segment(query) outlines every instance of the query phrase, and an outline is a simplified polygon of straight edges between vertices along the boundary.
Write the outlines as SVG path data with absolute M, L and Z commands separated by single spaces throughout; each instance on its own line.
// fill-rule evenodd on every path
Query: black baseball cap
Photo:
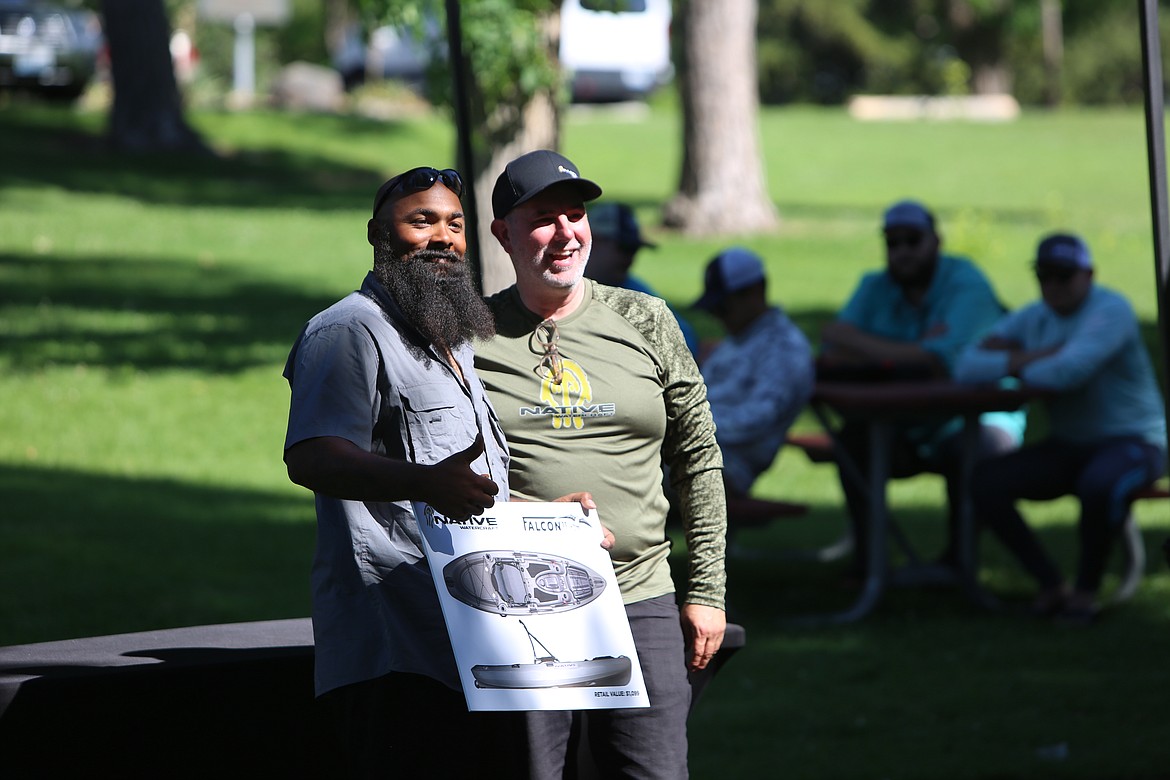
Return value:
M 643 247 L 656 248 L 657 244 L 647 240 L 642 234 L 633 209 L 625 203 L 600 203 L 591 207 L 588 213 L 592 236 L 611 239 L 624 249 L 635 250 Z
M 554 185 L 569 183 L 576 187 L 584 201 L 596 199 L 603 193 L 601 187 L 590 180 L 582 178 L 576 166 L 565 157 L 551 150 L 537 150 L 523 155 L 510 162 L 497 179 L 492 192 L 492 203 L 494 218 L 501 219 L 517 206 L 522 204 Z

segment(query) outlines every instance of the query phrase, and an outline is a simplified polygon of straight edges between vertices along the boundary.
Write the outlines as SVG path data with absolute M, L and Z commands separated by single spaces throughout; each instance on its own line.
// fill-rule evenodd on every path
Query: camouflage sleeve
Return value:
M 662 300 L 636 292 L 594 285 L 594 296 L 623 316 L 650 344 L 662 374 L 667 417 L 667 429 L 662 450 L 672 486 L 677 492 L 688 552 L 689 574 L 684 602 L 724 609 L 726 584 L 725 557 L 727 523 L 725 494 L 722 477 L 722 457 L 715 438 L 715 428 L 706 394 L 706 387 L 674 316 Z

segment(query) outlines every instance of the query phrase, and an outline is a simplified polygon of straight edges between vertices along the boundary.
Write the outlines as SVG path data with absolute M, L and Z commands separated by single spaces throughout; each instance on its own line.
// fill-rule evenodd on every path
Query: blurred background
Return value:
M 108 0 L 82 3 L 0 0 L 0 646 L 182 626 L 307 616 L 315 521 L 311 494 L 289 483 L 280 458 L 289 397 L 282 362 L 305 320 L 358 286 L 371 260 L 364 228 L 374 190 L 389 176 L 417 165 L 460 166 L 480 192 L 508 158 L 529 147 L 557 146 L 605 188 L 605 199 L 629 202 L 656 248 L 640 253 L 634 270 L 709 337 L 719 325 L 692 308 L 707 260 L 730 243 L 751 247 L 767 262 L 770 295 L 814 341 L 864 272 L 882 265 L 879 214 L 893 200 L 915 196 L 936 210 L 946 250 L 975 258 L 1012 309 L 1037 297 L 1027 263 L 1041 233 L 1072 228 L 1093 247 L 1098 279 L 1131 299 L 1164 383 L 1147 173 L 1139 3 L 1120 0 L 614 0 L 415 2 L 389 0 Z M 1141 591 L 1086 632 L 1064 632 L 1019 617 L 1032 586 L 994 542 L 981 544 L 981 579 L 1008 607 L 982 613 L 949 589 L 894 589 L 863 623 L 822 629 L 792 628 L 782 618 L 847 606 L 838 565 L 799 560 L 799 553 L 836 542 L 846 525 L 835 470 L 786 451 L 757 485 L 758 496 L 809 504 L 810 515 L 743 532 L 736 541 L 761 555 L 729 559 L 729 617 L 746 627 L 748 643 L 707 691 L 692 720 L 692 770 L 697 778 L 777 775 L 799 778 L 1168 778 L 1165 698 L 1170 679 L 1170 576 L 1158 550 L 1170 530 L 1165 501 L 1136 507 L 1149 552 Z M 891 485 L 891 505 L 907 533 L 928 548 L 943 536 L 941 480 L 926 474 Z M 1066 567 L 1076 556 L 1075 504 L 1060 500 L 1026 508 Z M 485 289 L 507 283 L 483 234 L 478 246 Z M 462 60 L 449 56 L 451 6 L 460 13 Z

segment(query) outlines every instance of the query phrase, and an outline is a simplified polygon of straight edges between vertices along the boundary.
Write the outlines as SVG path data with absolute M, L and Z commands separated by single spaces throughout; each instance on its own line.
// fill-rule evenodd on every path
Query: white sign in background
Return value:
M 250 15 L 255 24 L 266 25 L 284 25 L 290 17 L 291 11 L 289 0 L 200 0 L 197 7 L 199 15 L 207 20 L 231 23 L 244 14 Z
M 561 710 L 647 707 L 649 702 L 634 645 L 609 556 L 602 546 L 601 520 L 595 510 L 586 515 L 577 503 L 500 502 L 480 516 L 453 522 L 419 501 L 413 505 L 452 644 L 469 710 Z

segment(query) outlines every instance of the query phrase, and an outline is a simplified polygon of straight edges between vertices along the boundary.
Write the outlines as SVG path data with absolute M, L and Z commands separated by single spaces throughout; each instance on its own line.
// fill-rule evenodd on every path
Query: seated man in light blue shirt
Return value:
M 895 203 L 885 211 L 882 225 L 887 268 L 866 274 L 837 319 L 824 327 L 818 371 L 825 375 L 901 378 L 950 377 L 954 360 L 965 347 L 979 339 L 1002 315 L 1004 311 L 988 279 L 970 260 L 940 253 L 941 241 L 933 214 L 920 203 L 908 200 Z M 956 418 L 938 424 L 903 427 L 896 435 L 891 458 L 892 476 L 900 477 L 925 472 L 941 473 L 947 481 L 952 546 L 956 537 L 957 481 L 962 421 Z M 981 416 L 979 458 L 1015 449 L 1023 434 L 1023 414 L 997 414 Z M 861 488 L 842 476 L 842 485 L 853 525 L 856 551 L 864 551 L 866 502 Z M 839 436 L 850 457 L 864 472 L 868 470 L 868 439 L 865 426 L 846 422 Z M 954 564 L 953 547 L 949 545 L 940 558 L 941 563 Z M 864 576 L 862 556 L 855 557 L 853 575 Z
M 700 365 L 724 463 L 723 471 L 729 501 L 747 495 L 756 479 L 770 467 L 784 442 L 789 428 L 806 405 L 814 385 L 812 352 L 805 336 L 780 308 L 767 304 L 765 271 L 761 259 L 750 250 L 736 247 L 725 250 L 710 261 L 706 269 L 704 292 L 694 307 L 711 312 L 721 322 L 729 335 L 718 343 Z
M 1110 546 L 1127 516 L 1131 494 L 1160 477 L 1166 464 L 1166 427 L 1163 401 L 1132 308 L 1122 295 L 1093 283 L 1094 270 L 1088 246 L 1076 235 L 1054 233 L 1038 244 L 1034 266 L 1042 298 L 1001 320 L 981 343 L 965 352 L 956 366 L 956 380 L 967 382 L 994 381 L 1006 376 L 1018 377 L 1024 384 L 1053 391 L 1044 399 L 1050 428 L 1043 441 L 976 466 L 973 489 L 976 515 L 1017 557 L 1042 588 L 1032 608 L 1039 615 L 1054 615 L 1073 622 L 1091 622 L 1097 611 L 1096 599 Z M 1018 499 L 1047 500 L 1070 494 L 1080 499 L 1080 556 L 1072 590 L 1015 507 Z

